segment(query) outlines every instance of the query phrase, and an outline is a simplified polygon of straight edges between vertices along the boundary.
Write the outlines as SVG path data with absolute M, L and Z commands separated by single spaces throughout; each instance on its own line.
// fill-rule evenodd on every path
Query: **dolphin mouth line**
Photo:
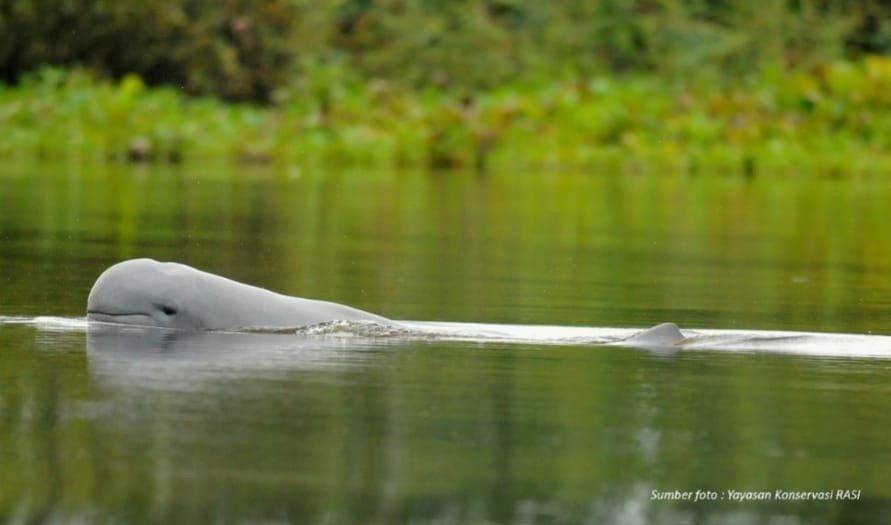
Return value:
M 143 327 L 165 329 L 172 329 L 164 326 L 159 326 L 149 314 L 133 312 L 106 312 L 98 310 L 87 310 L 87 321 L 100 324 L 105 324 L 121 326 L 126 326 Z
M 98 315 L 111 317 L 132 316 L 150 316 L 149 314 L 141 312 L 110 312 L 98 310 L 87 310 L 87 315 Z
M 87 310 L 87 320 L 103 323 L 122 324 L 134 324 L 146 326 L 154 326 L 155 324 L 151 315 L 139 312 L 108 312 L 97 310 Z

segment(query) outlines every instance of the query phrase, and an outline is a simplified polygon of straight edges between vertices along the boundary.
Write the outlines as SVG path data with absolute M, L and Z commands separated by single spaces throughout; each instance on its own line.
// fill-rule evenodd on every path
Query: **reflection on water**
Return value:
M 363 350 L 371 343 L 372 339 L 358 340 L 354 338 L 255 333 L 183 332 L 153 328 L 104 326 L 93 324 L 87 332 L 86 348 L 89 358 L 90 370 L 96 380 L 105 384 L 172 390 L 204 389 L 206 383 L 232 377 L 255 376 L 272 376 L 292 370 L 312 370 L 346 366 L 363 363 Z M 373 342 L 379 346 L 386 345 L 388 341 L 382 337 Z
M 131 170 L 121 166 L 78 167 L 36 166 L 0 169 L 2 251 L 0 275 L 11 276 L 2 283 L 6 315 L 83 315 L 84 300 L 97 274 L 116 261 L 141 256 L 178 261 L 225 276 L 292 295 L 332 300 L 398 319 L 592 326 L 647 326 L 666 321 L 703 328 L 777 329 L 857 333 L 889 333 L 887 312 L 891 309 L 891 245 L 886 238 L 891 218 L 891 181 L 877 177 L 871 180 L 765 179 L 748 180 L 719 177 L 618 177 L 605 174 L 564 174 L 505 173 L 482 177 L 455 174 L 430 176 L 420 173 L 308 172 L 295 179 L 274 169 L 252 171 L 215 166 Z
M 101 333 L 76 330 L 45 317 L 38 323 L 0 324 L 0 522 L 263 523 L 888 523 L 891 519 L 890 388 L 888 359 L 747 352 L 683 351 L 669 354 L 612 346 L 450 340 L 225 334 Z M 93 279 L 111 262 L 139 255 L 179 261 L 285 293 L 339 301 L 396 318 L 496 323 L 631 327 L 674 321 L 685 327 L 888 334 L 890 184 L 881 180 L 782 180 L 534 174 L 427 176 L 422 174 L 308 173 L 294 180 L 271 170 L 235 174 L 224 170 L 138 171 L 104 166 L 95 170 L 37 167 L 0 171 L 0 315 L 81 317 Z M 860 500 L 734 502 L 725 497 L 728 490 L 790 491 L 861 490 Z M 651 491 L 715 490 L 726 498 L 707 502 L 654 500 Z M 827 343 L 849 350 L 855 338 Z
M 624 523 L 765 523 L 884 523 L 891 515 L 887 456 L 888 394 L 886 361 L 824 359 L 772 354 L 683 352 L 667 355 L 620 347 L 422 341 L 255 334 L 193 334 L 131 328 L 49 332 L 22 325 L 3 325 L 0 332 L 8 347 L 0 356 L 3 425 L 0 436 L 6 490 L 0 496 L 0 517 L 27 521 L 226 522 L 282 521 L 300 523 L 555 523 L 609 522 Z M 859 501 L 690 502 L 653 500 L 652 490 L 726 490 L 862 490 Z

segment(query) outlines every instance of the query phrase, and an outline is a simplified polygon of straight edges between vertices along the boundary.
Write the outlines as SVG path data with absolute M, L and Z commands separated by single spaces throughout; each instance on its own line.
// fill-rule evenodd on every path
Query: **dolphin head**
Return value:
M 285 296 L 265 289 L 235 281 L 178 263 L 160 262 L 150 259 L 132 259 L 113 265 L 100 275 L 90 292 L 87 304 L 87 317 L 90 321 L 191 331 L 231 331 L 272 329 L 278 330 L 337 320 L 366 320 L 386 324 L 390 322 L 385 318 L 336 303 Z
M 193 331 L 207 329 L 206 322 L 199 313 L 206 310 L 200 302 L 207 300 L 196 292 L 201 280 L 194 278 L 197 271 L 187 266 L 175 263 L 163 263 L 150 259 L 132 259 L 113 265 L 100 275 L 89 294 L 87 305 L 87 318 L 92 321 L 148 326 Z

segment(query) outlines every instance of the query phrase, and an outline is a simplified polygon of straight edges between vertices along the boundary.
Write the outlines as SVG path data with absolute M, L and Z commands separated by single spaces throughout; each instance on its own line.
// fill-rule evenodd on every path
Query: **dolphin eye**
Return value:
M 162 307 L 161 305 L 161 310 L 164 314 L 168 316 L 172 316 L 176 314 L 177 313 L 177 309 L 171 306 L 167 305 L 163 305 Z

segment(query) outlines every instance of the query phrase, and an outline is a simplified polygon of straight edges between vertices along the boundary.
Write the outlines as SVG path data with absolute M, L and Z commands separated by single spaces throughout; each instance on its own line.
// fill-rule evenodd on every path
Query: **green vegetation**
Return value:
M 1 92 L 0 126 L 8 132 L 0 146 L 0 155 L 6 158 L 120 159 L 170 161 L 217 158 L 255 162 L 279 162 L 483 168 L 492 163 L 501 167 L 588 165 L 627 170 L 653 168 L 696 172 L 701 169 L 737 172 L 818 170 L 836 173 L 884 171 L 891 168 L 891 123 L 883 117 L 891 106 L 891 60 L 873 56 L 856 64 L 841 62 L 807 72 L 766 76 L 732 89 L 715 89 L 713 84 L 669 88 L 649 77 L 619 79 L 603 76 L 520 89 L 505 87 L 457 100 L 440 91 L 411 91 L 384 83 L 332 84 L 326 92 L 326 106 L 313 97 L 296 97 L 280 105 L 267 107 L 186 96 L 171 88 L 147 89 L 137 76 L 128 76 L 116 83 L 95 81 L 86 73 L 46 69 Z
M 129 3 L 46 0 L 40 11 L 29 1 L 7 0 L 0 8 L 0 76 L 0 125 L 7 133 L 0 145 L 2 158 L 127 159 L 134 161 L 237 160 L 248 162 L 319 163 L 448 168 L 599 166 L 617 170 L 727 171 L 751 174 L 761 171 L 875 172 L 891 170 L 891 127 L 883 117 L 891 107 L 890 9 L 872 1 L 768 2 L 686 0 L 535 3 L 506 0 L 376 0 L 282 0 L 210 2 L 199 0 Z M 73 28 L 60 40 L 59 26 Z
M 85 67 L 105 76 L 119 78 L 134 72 L 153 85 L 172 85 L 184 88 L 189 94 L 212 94 L 231 100 L 267 100 L 275 87 L 287 81 L 291 54 L 288 38 L 294 13 L 286 0 L 186 0 L 175 2 L 164 0 L 130 1 L 108 0 L 0 0 L 0 78 L 16 83 L 23 74 L 47 65 Z

